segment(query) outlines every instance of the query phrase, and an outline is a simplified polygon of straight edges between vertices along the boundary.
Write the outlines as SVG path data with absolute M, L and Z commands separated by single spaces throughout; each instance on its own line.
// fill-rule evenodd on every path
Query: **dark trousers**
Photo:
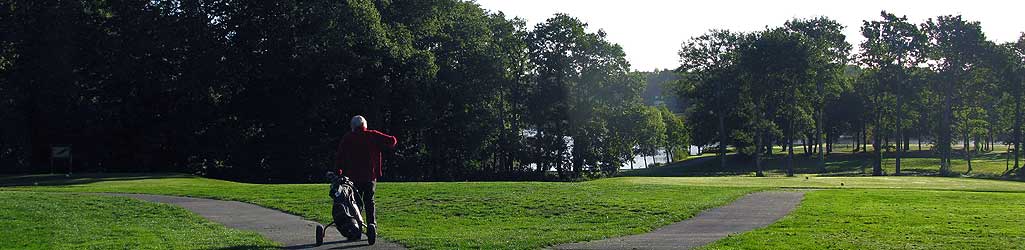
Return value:
M 374 197 L 376 189 L 376 181 L 371 181 L 367 182 L 360 182 L 354 183 L 355 188 L 360 198 L 361 207 L 365 210 L 367 225 L 372 224 L 376 225 L 375 201 Z

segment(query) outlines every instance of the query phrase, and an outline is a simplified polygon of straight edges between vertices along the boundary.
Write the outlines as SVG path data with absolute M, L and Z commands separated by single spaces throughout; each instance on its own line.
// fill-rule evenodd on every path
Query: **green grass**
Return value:
M 804 201 L 794 213 L 768 227 L 739 235 L 732 236 L 709 245 L 704 249 L 1025 249 L 1025 236 L 1022 232 L 1025 219 L 1025 193 L 999 193 L 893 190 L 827 190 L 807 193 Z
M 601 183 L 615 183 L 634 184 L 638 183 L 668 185 L 718 187 L 796 188 L 801 189 L 898 189 L 931 190 L 975 191 L 996 192 L 1025 192 L 1025 182 L 993 180 L 969 178 L 943 177 L 908 176 L 858 177 L 822 177 L 808 175 L 810 176 L 786 177 L 757 177 L 735 176 L 713 177 L 626 177 L 597 180 L 592 182 Z
M 0 191 L 0 244 L 0 249 L 275 249 L 275 244 L 254 233 L 234 230 L 206 220 L 184 209 L 168 205 L 149 203 L 126 198 L 73 194 Z
M 983 176 L 997 176 L 1001 175 L 1008 170 L 1008 167 L 1013 167 L 1013 159 L 1007 160 L 1004 154 L 1000 153 L 992 153 L 988 154 L 973 156 L 972 163 L 973 169 L 971 174 Z M 929 158 L 919 157 L 917 158 L 906 158 L 902 159 L 902 171 L 909 172 L 927 173 L 929 174 L 938 173 L 939 169 L 939 158 Z M 951 159 L 951 171 L 958 173 L 968 173 L 967 162 L 964 158 Z M 884 160 L 884 170 L 889 173 L 895 172 L 895 159 L 889 158 Z
M 725 169 L 720 166 L 719 159 L 714 157 L 705 157 L 675 162 L 666 166 L 626 171 L 620 175 L 630 176 L 753 176 L 755 172 L 755 164 L 752 159 L 748 159 L 735 155 L 728 155 Z M 825 164 L 827 168 L 825 172 L 816 167 L 818 162 L 816 158 L 803 154 L 795 154 L 794 160 L 795 172 L 799 174 L 817 174 L 825 176 L 866 176 L 872 174 L 872 155 L 865 153 L 834 153 L 827 156 Z M 972 157 L 973 171 L 968 174 L 967 161 L 960 157 L 951 160 L 951 171 L 972 177 L 993 178 L 1000 178 L 1007 170 L 1008 164 L 1005 154 L 996 152 L 976 155 Z M 930 151 L 912 151 L 906 153 L 902 159 L 902 175 L 939 175 L 939 160 L 933 157 Z M 777 154 L 763 161 L 763 171 L 770 176 L 784 176 L 785 162 L 785 155 Z M 895 153 L 889 152 L 884 154 L 883 167 L 884 173 L 890 175 L 895 173 Z
M 679 185 L 656 185 L 639 182 L 600 181 L 575 183 L 530 182 L 412 183 L 380 183 L 377 190 L 378 218 L 382 237 L 419 249 L 534 249 L 561 243 L 584 241 L 645 232 L 690 217 L 703 210 L 725 204 L 749 192 L 765 189 L 760 187 L 706 187 Z M 248 184 L 184 176 L 154 176 L 153 180 L 118 177 L 110 181 L 92 178 L 74 180 L 72 185 L 4 188 L 10 190 L 63 192 L 115 192 L 178 195 L 242 201 L 282 210 L 324 223 L 330 219 L 330 207 L 326 184 L 292 184 L 266 185 Z M 52 184 L 44 181 L 40 185 Z
M 575 183 L 521 182 L 421 183 L 380 183 L 378 188 L 379 220 L 384 237 L 414 248 L 427 249 L 463 249 L 470 248 L 535 249 L 562 243 L 584 241 L 645 232 L 692 216 L 702 210 L 727 203 L 748 192 L 784 188 L 810 189 L 805 200 L 796 212 L 770 227 L 728 238 L 714 244 L 712 248 L 766 249 L 839 248 L 843 249 L 908 248 L 1021 249 L 1022 235 L 1008 232 L 1019 232 L 1025 210 L 1025 182 L 964 178 L 913 176 L 888 176 L 884 177 L 838 176 L 826 177 L 809 175 L 796 177 L 758 177 L 735 176 L 705 177 L 622 177 Z M 16 180 L 40 186 L 7 187 L 2 190 L 61 192 L 118 192 L 178 195 L 244 201 L 282 210 L 325 223 L 329 218 L 329 200 L 326 195 L 327 184 L 293 184 L 263 185 L 239 183 L 181 175 L 154 175 L 144 178 L 126 176 L 82 178 L 73 180 L 47 179 L 43 176 L 0 179 L 0 183 Z

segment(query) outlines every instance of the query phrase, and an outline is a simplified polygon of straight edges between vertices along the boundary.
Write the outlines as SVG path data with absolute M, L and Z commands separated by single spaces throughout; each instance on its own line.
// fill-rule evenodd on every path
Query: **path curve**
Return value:
M 182 207 L 212 221 L 237 229 L 256 232 L 270 240 L 281 243 L 284 249 L 405 249 L 403 246 L 380 239 L 372 246 L 368 246 L 365 235 L 360 242 L 343 242 L 344 238 L 332 227 L 328 229 L 325 239 L 325 244 L 319 247 L 315 247 L 315 228 L 318 223 L 306 220 L 301 217 L 285 213 L 280 211 L 242 202 L 160 195 L 136 194 L 125 194 L 105 193 L 104 195 L 134 198 L 147 201 L 170 204 Z
M 553 249 L 689 249 L 705 245 L 728 236 L 752 230 L 766 226 L 792 212 L 803 199 L 804 193 L 799 191 L 767 191 L 749 194 L 727 205 L 705 211 L 692 218 L 663 227 L 648 233 L 594 241 L 568 244 L 555 246 Z

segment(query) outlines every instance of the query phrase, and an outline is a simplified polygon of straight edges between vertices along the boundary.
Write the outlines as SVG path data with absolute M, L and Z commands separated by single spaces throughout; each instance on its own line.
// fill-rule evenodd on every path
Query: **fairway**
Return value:
M 377 190 L 378 217 L 382 237 L 416 249 L 459 249 L 474 248 L 535 249 L 562 243 L 585 241 L 617 236 L 641 233 L 688 218 L 703 210 L 723 205 L 747 193 L 768 188 L 764 187 L 709 187 L 636 183 L 611 181 L 570 183 L 562 182 L 459 182 L 437 183 L 379 183 Z M 115 178 L 109 181 L 101 179 L 78 180 L 76 185 L 2 188 L 9 190 L 25 190 L 55 192 L 112 192 L 161 194 L 243 201 L 284 211 L 327 224 L 330 218 L 330 206 L 326 184 L 290 184 L 270 185 L 248 184 L 194 177 L 173 175 L 154 179 Z
M 749 187 L 778 188 L 849 189 L 907 189 L 930 190 L 983 191 L 1014 192 L 1025 192 L 1025 182 L 951 177 L 890 176 L 876 177 L 829 177 L 809 176 L 787 177 L 761 177 L 727 176 L 725 177 L 627 177 L 598 180 L 594 182 L 662 184 L 669 185 L 723 187 Z
M 0 191 L 0 229 L 0 249 L 277 249 L 276 244 L 264 239 L 256 233 L 234 230 L 206 220 L 179 207 L 151 203 L 125 198 L 73 194 Z
M 793 215 L 770 227 L 715 243 L 714 247 L 756 248 L 769 237 L 779 242 L 771 248 L 799 249 L 810 245 L 790 244 L 808 237 L 827 239 L 839 246 L 848 248 L 865 244 L 865 237 L 874 237 L 898 230 L 913 238 L 924 239 L 938 235 L 963 233 L 957 228 L 981 230 L 985 226 L 1002 233 L 1022 223 L 1008 215 L 1025 213 L 1025 183 L 965 178 L 919 177 L 904 176 L 900 177 L 766 177 L 622 177 L 575 183 L 522 182 L 380 183 L 378 190 L 379 217 L 383 237 L 416 249 L 502 248 L 513 249 L 536 249 L 563 243 L 584 241 L 641 233 L 690 217 L 700 211 L 725 204 L 746 193 L 783 188 L 809 189 L 805 201 Z M 8 187 L 3 190 L 59 192 L 116 192 L 162 194 L 244 201 L 281 210 L 325 223 L 330 219 L 326 184 L 291 184 L 269 185 L 240 183 L 180 175 L 158 175 L 145 178 L 88 178 L 71 181 L 73 185 L 56 185 L 52 182 L 30 187 Z M 1010 236 L 990 233 L 971 235 L 979 239 L 960 243 L 967 247 L 986 248 L 985 241 L 1004 241 L 1007 246 L 1021 246 L 1016 242 L 1006 242 Z M 834 229 L 849 229 L 849 223 L 874 223 L 875 227 L 846 238 L 829 233 Z M 928 225 L 939 226 L 956 223 L 956 228 L 938 232 L 923 230 L 905 232 L 902 228 Z M 823 229 L 822 235 L 788 234 L 803 226 L 808 231 Z M 880 221 L 876 215 L 894 218 L 913 214 L 920 219 Z M 898 238 L 879 238 L 881 244 Z
M 768 227 L 721 240 L 703 249 L 1025 249 L 1025 236 L 1022 231 L 1025 220 L 1021 215 L 1025 212 L 1025 193 L 997 193 L 933 191 L 887 190 L 827 190 L 807 193 L 804 201 L 796 212 Z
M 732 154 L 727 156 L 725 168 L 720 167 L 720 159 L 714 156 L 705 156 L 698 158 L 675 162 L 664 166 L 626 171 L 619 175 L 627 176 L 751 176 L 755 174 L 756 166 L 752 159 L 742 159 L 736 155 Z M 826 156 L 824 172 L 817 167 L 817 157 L 804 154 L 795 154 L 794 159 L 795 174 L 812 174 L 826 176 L 871 176 L 873 154 L 863 153 L 833 153 Z M 951 159 L 951 171 L 956 175 L 995 179 L 1004 178 L 1004 174 L 1013 164 L 1013 159 L 1008 159 L 1006 154 L 1000 153 L 987 153 L 973 156 L 972 163 L 973 167 L 972 171 L 968 172 L 967 162 L 964 158 Z M 902 175 L 929 176 L 939 175 L 940 164 L 934 153 L 927 151 L 914 151 L 905 153 L 901 161 Z M 785 167 L 785 154 L 776 154 L 763 160 L 763 169 L 768 176 L 783 176 Z M 889 175 L 895 173 L 895 153 L 889 151 L 883 155 L 882 166 L 883 172 Z

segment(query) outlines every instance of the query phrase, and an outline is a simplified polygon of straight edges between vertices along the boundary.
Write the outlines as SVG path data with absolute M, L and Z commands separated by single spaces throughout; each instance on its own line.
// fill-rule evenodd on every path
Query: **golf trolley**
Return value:
M 332 198 L 332 217 L 333 221 L 326 226 L 318 224 L 316 228 L 316 245 L 320 247 L 323 243 L 326 232 L 326 228 L 334 225 L 341 235 L 346 237 L 347 241 L 357 241 L 361 239 L 364 227 L 366 228 L 368 237 L 368 244 L 373 245 L 376 239 L 376 229 L 374 224 L 368 227 L 364 221 L 360 212 L 360 208 L 356 203 L 358 194 L 353 183 L 347 177 L 339 175 L 333 172 L 329 172 L 325 175 L 331 183 L 329 196 Z

